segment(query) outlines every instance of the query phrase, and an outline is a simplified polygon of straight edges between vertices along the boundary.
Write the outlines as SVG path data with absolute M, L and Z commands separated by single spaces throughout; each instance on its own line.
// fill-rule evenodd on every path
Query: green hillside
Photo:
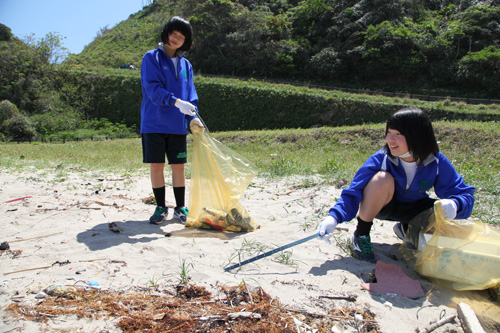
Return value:
M 190 20 L 194 30 L 194 44 L 188 56 L 197 73 L 286 80 L 349 87 L 420 92 L 445 95 L 456 95 L 483 98 L 497 98 L 500 85 L 500 1 L 484 1 L 377 0 L 373 1 L 285 0 L 278 1 L 258 0 L 194 0 L 188 1 L 156 0 L 112 29 L 106 29 L 78 55 L 72 55 L 65 63 L 96 67 L 117 67 L 122 64 L 132 64 L 140 68 L 142 57 L 147 50 L 157 47 L 161 28 L 172 15 L 180 15 Z

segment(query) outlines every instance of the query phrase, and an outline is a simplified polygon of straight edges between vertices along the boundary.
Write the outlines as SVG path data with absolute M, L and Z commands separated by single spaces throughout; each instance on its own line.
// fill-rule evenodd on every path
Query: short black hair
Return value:
M 387 135 L 389 129 L 397 130 L 398 131 L 405 136 L 409 151 L 418 163 L 422 163 L 430 154 L 436 155 L 439 149 L 431 121 L 426 112 L 416 107 L 408 107 L 400 110 L 394 113 L 387 122 L 386 125 L 385 135 Z M 390 151 L 388 144 L 386 144 L 384 148 L 391 157 L 393 157 Z
M 190 50 L 192 43 L 192 36 L 193 34 L 191 25 L 188 21 L 178 16 L 174 16 L 166 23 L 162 30 L 161 35 L 161 39 L 163 43 L 168 43 L 168 37 L 172 32 L 177 31 L 184 35 L 185 39 L 183 45 L 179 49 L 186 52 Z

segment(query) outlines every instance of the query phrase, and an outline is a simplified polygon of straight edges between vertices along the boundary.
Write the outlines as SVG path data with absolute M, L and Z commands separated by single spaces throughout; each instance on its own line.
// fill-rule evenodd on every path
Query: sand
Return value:
M 0 332 L 68 331 L 75 332 L 120 332 L 116 325 L 119 318 L 89 318 L 60 314 L 48 317 L 43 321 L 23 315 L 18 309 L 43 303 L 39 292 L 50 286 L 71 285 L 87 288 L 90 283 L 97 283 L 100 290 L 127 292 L 138 289 L 149 290 L 154 283 L 158 290 L 174 290 L 182 278 L 188 277 L 191 284 L 205 288 L 215 295 L 217 287 L 245 285 L 251 288 L 260 287 L 297 317 L 299 325 L 291 331 L 315 331 L 300 323 L 300 312 L 326 316 L 334 309 L 350 308 L 360 313 L 371 311 L 379 332 L 412 332 L 444 317 L 457 314 L 457 304 L 463 301 L 472 307 L 485 331 L 492 332 L 499 330 L 500 304 L 490 300 L 487 291 L 459 292 L 436 286 L 407 266 L 397 251 L 401 241 L 394 235 L 391 222 L 376 220 L 372 233 L 375 255 L 380 262 L 397 265 L 410 279 L 417 280 L 424 293 L 420 298 L 410 298 L 393 293 L 371 292 L 362 287 L 373 275 L 376 265 L 354 259 L 342 249 L 356 227 L 353 223 L 343 223 L 337 229 L 332 244 L 314 239 L 288 249 L 284 255 L 271 255 L 229 272 L 223 270 L 230 263 L 237 263 L 236 254 L 241 253 L 245 259 L 258 255 L 249 250 L 260 246 L 264 252 L 310 236 L 340 194 L 340 189 L 317 181 L 313 178 L 289 178 L 276 180 L 257 177 L 247 189 L 240 202 L 261 227 L 253 232 L 233 233 L 187 228 L 172 217 L 172 209 L 163 225 L 150 225 L 147 220 L 155 208 L 145 200 L 152 194 L 148 175 L 100 174 L 85 170 L 58 170 L 2 169 L 0 173 L 0 242 L 8 242 L 10 249 L 0 254 Z M 362 322 L 346 318 L 335 320 L 327 330 L 323 327 L 320 331 L 343 332 L 363 332 Z M 433 332 L 463 332 L 460 320 L 456 318 Z M 173 194 L 167 189 L 167 201 L 173 205 Z M 18 312 L 7 309 L 14 304 Z M 253 331 L 250 322 L 247 330 Z

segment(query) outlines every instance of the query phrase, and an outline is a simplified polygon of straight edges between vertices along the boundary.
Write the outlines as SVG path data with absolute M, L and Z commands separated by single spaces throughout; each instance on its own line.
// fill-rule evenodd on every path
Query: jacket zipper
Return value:
M 418 172 L 416 172 L 414 177 L 412 181 L 408 187 L 407 189 L 405 185 L 405 189 L 404 194 L 408 194 L 407 193 L 413 184 L 413 183 L 417 177 L 418 174 L 425 168 L 426 168 L 425 164 L 421 169 L 416 171 Z M 404 171 L 404 167 L 403 170 L 405 174 L 406 177 L 406 172 Z M 399 168 L 400 168 L 399 164 L 398 167 Z

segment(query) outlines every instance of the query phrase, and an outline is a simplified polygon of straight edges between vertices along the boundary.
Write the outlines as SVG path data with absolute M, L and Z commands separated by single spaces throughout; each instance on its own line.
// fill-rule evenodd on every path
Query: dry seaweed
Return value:
M 356 327 L 361 332 L 378 332 L 378 326 L 374 320 L 374 315 L 370 311 L 347 308 L 333 310 L 328 314 L 317 314 L 285 308 L 277 299 L 272 299 L 261 287 L 250 290 L 243 285 L 234 287 L 220 286 L 220 297 L 214 297 L 205 288 L 189 284 L 176 286 L 177 295 L 167 294 L 153 294 L 142 291 L 122 292 L 81 287 L 77 288 L 68 288 L 68 292 L 49 295 L 41 303 L 14 303 L 8 306 L 8 311 L 29 320 L 41 322 L 50 325 L 50 319 L 67 315 L 73 315 L 89 320 L 101 318 L 119 318 L 116 326 L 127 332 L 242 332 L 297 332 L 298 323 L 314 329 L 318 332 L 331 332 L 331 327 L 340 323 Z

